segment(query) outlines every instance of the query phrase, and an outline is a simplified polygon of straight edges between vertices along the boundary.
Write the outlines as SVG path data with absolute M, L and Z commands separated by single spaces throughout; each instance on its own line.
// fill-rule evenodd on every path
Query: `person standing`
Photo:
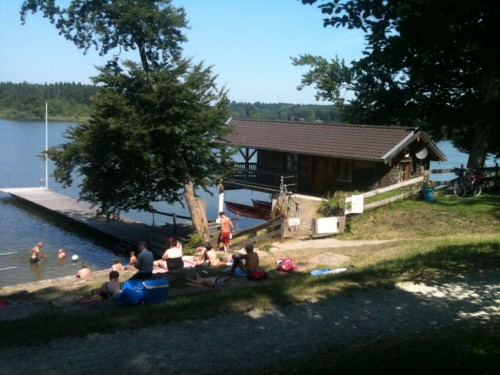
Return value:
M 47 256 L 42 254 L 41 251 L 42 246 L 43 248 L 43 244 L 42 242 L 38 242 L 32 249 L 31 251 L 31 255 L 30 262 L 33 263 L 38 263 L 40 260 L 40 258 L 46 258 Z
M 229 249 L 231 237 L 231 233 L 233 229 L 233 225 L 231 219 L 225 215 L 225 214 L 223 211 L 219 212 L 221 229 L 221 231 L 219 237 L 219 243 L 222 242 L 224 247 L 224 251 L 225 253 L 229 252 Z
M 128 280 L 145 280 L 151 278 L 153 269 L 154 256 L 146 247 L 146 242 L 140 242 L 138 245 L 138 249 L 139 253 L 137 259 L 136 267 L 139 271 Z

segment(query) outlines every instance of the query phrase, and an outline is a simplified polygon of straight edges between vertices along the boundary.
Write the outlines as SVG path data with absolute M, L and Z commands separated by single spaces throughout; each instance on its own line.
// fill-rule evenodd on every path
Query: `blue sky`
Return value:
M 306 53 L 332 58 L 336 55 L 348 62 L 360 58 L 364 43 L 362 32 L 322 26 L 323 15 L 316 6 L 303 5 L 299 0 L 173 0 L 173 5 L 185 7 L 190 27 L 186 32 L 189 41 L 184 44 L 184 55 L 213 66 L 214 73 L 218 75 L 218 84 L 227 86 L 229 99 L 242 102 L 289 103 L 316 103 L 313 87 L 300 91 L 295 90 L 307 68 L 292 66 L 290 58 Z M 106 59 L 92 50 L 85 55 L 70 42 L 59 36 L 54 26 L 39 14 L 29 15 L 24 26 L 20 24 L 19 11 L 23 0 L 0 0 L 0 81 L 39 83 L 72 82 L 90 83 L 89 77 L 96 75 L 95 66 L 103 65 Z

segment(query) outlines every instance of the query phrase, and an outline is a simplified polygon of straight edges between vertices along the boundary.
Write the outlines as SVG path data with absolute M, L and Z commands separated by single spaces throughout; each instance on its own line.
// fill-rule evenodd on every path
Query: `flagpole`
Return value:
M 48 188 L 48 154 L 47 156 L 48 148 L 48 104 L 46 101 L 45 122 L 45 188 L 49 189 Z

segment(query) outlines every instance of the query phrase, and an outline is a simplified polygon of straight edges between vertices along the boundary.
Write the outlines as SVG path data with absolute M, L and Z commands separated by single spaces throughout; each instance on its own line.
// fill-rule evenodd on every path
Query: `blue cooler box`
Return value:
M 168 280 L 162 279 L 154 279 L 152 280 L 146 280 L 142 283 L 146 289 L 145 302 L 149 304 L 157 304 L 166 302 L 168 298 L 168 294 L 169 284 Z

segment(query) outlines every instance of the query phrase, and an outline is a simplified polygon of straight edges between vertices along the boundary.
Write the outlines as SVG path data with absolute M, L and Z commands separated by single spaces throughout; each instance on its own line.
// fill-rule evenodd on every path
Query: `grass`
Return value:
M 484 194 L 478 197 L 458 198 L 452 195 L 437 194 L 435 202 L 430 203 L 417 199 L 410 199 L 399 201 L 389 205 L 351 217 L 348 224 L 350 231 L 339 236 L 340 239 L 419 239 L 427 237 L 460 236 L 469 233 L 500 233 L 500 197 L 496 194 Z
M 500 266 L 500 201 L 496 195 L 485 195 L 480 197 L 456 198 L 452 196 L 438 196 L 434 204 L 418 200 L 407 200 L 363 214 L 351 220 L 351 232 L 341 236 L 345 239 L 391 239 L 395 241 L 377 245 L 330 250 L 348 257 L 357 267 L 349 273 L 311 277 L 304 273 L 292 274 L 288 278 L 254 283 L 249 287 L 223 289 L 171 299 L 167 304 L 130 307 L 91 308 L 73 311 L 56 311 L 9 322 L 0 322 L 1 337 L 0 348 L 22 345 L 35 345 L 55 339 L 71 336 L 82 337 L 92 333 L 110 333 L 119 330 L 188 319 L 208 318 L 221 313 L 242 312 L 259 307 L 263 308 L 325 298 L 342 293 L 350 293 L 356 290 L 383 287 L 392 288 L 397 282 L 435 280 L 445 276 L 470 273 L 485 270 L 498 270 Z M 477 368 L 479 373 L 494 373 L 493 368 L 498 366 L 499 321 L 492 321 L 482 326 L 455 327 L 430 335 L 380 343 L 374 346 L 347 349 L 340 352 L 334 348 L 326 348 L 314 358 L 292 360 L 275 368 L 267 369 L 264 373 L 370 373 L 427 373 L 427 369 L 432 368 L 441 373 L 475 373 L 472 369 Z M 33 297 L 49 299 L 64 292 L 53 289 L 34 293 Z M 329 249 L 311 249 L 300 254 L 305 258 L 312 257 Z M 266 267 L 273 267 L 273 257 L 276 253 L 265 254 L 264 262 Z M 171 281 L 171 288 L 184 287 L 184 278 Z M 79 290 L 75 293 L 85 294 L 89 290 Z

